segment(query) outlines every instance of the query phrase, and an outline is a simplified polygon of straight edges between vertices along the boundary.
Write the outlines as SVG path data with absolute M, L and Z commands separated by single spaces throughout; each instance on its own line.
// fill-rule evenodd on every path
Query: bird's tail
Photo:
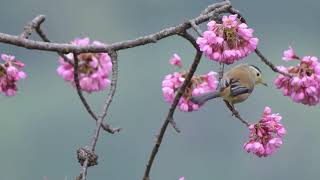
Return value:
M 220 97 L 220 92 L 210 92 L 197 96 L 192 96 L 190 100 L 194 103 L 200 105 L 204 104 L 207 101 L 211 99 L 213 99 L 219 97 Z

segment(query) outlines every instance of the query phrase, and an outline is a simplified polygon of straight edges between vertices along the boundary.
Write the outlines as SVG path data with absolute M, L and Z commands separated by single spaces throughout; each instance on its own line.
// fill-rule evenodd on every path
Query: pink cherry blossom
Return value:
M 295 53 L 291 46 L 289 46 L 289 49 L 284 51 L 283 54 L 283 58 L 282 59 L 286 61 L 290 61 L 294 59 L 297 59 L 298 58 Z
M 297 60 L 300 60 L 298 65 L 289 67 L 279 66 L 278 69 L 284 72 L 288 73 L 292 75 L 292 77 L 288 77 L 283 75 L 279 75 L 274 82 L 277 88 L 282 90 L 284 96 L 289 96 L 294 102 L 301 103 L 307 105 L 316 105 L 320 103 L 320 63 L 317 58 L 318 57 L 312 56 L 306 56 L 301 59 L 294 55 Z
M 194 75 L 191 81 L 192 84 L 186 89 L 186 91 L 180 99 L 178 103 L 178 107 L 181 111 L 188 112 L 197 110 L 201 107 L 198 105 L 193 103 L 189 100 L 192 96 L 196 95 L 200 95 L 204 93 L 217 91 L 216 90 L 218 83 L 216 76 L 217 76 L 217 73 L 210 71 L 210 72 L 204 75 Z M 187 74 L 186 70 L 181 72 L 175 72 L 171 74 L 166 75 L 163 81 L 162 82 L 162 91 L 165 102 L 172 103 L 174 99 L 177 92 L 182 85 L 187 75 Z
M 282 139 L 285 135 L 287 133 L 285 129 L 281 123 L 280 125 L 280 121 L 282 117 L 278 114 L 271 114 L 271 108 L 266 106 L 263 115 L 261 119 L 258 123 L 249 125 L 249 129 L 250 133 L 249 137 L 249 141 L 245 143 L 243 147 L 246 152 L 250 153 L 250 152 L 258 156 L 259 157 L 264 157 L 268 156 L 272 154 L 279 148 L 280 148 L 283 143 Z
M 27 75 L 26 74 L 26 73 L 20 70 L 23 66 L 24 68 L 24 63 L 15 59 L 15 56 L 3 54 L 2 53 L 1 58 L 5 63 L 4 64 L 0 64 L 0 92 L 4 93 L 5 96 L 15 96 L 18 89 L 17 86 L 17 82 L 22 79 L 25 79 Z
M 237 15 L 235 14 L 236 15 L 223 16 L 222 20 L 223 22 L 224 27 L 229 28 L 233 28 L 237 26 L 238 24 Z
M 210 21 L 207 25 L 209 29 L 203 33 L 202 36 L 197 39 L 197 44 L 199 45 L 200 49 L 209 59 L 227 64 L 231 64 L 247 56 L 257 48 L 258 38 L 253 37 L 253 29 L 249 28 L 245 23 L 241 23 L 237 16 L 238 15 L 231 15 L 227 16 L 223 16 L 222 21 L 222 25 L 214 21 Z
M 174 54 L 172 58 L 170 60 L 170 64 L 174 65 L 180 68 L 182 67 L 182 64 L 180 56 L 178 54 Z
M 180 177 L 179 180 L 185 180 L 185 177 Z
M 78 55 L 79 63 L 79 67 L 78 71 L 79 77 L 79 83 L 82 90 L 89 93 L 103 90 L 107 88 L 110 84 L 109 75 L 111 71 L 112 65 L 111 59 L 107 53 L 83 53 Z M 63 77 L 64 80 L 68 82 L 75 87 L 74 76 L 74 66 L 64 61 L 64 59 L 60 57 L 59 60 L 60 65 L 57 69 L 58 74 Z M 81 38 L 83 39 L 78 38 L 72 42 L 72 44 L 84 46 L 90 45 L 90 38 Z M 92 44 L 98 46 L 103 44 L 95 40 Z M 73 61 L 73 55 L 68 53 L 67 57 Z

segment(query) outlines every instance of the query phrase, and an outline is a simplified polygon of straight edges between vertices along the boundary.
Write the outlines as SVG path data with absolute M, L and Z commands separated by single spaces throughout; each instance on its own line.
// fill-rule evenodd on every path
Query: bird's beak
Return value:
M 261 84 L 267 87 L 268 85 L 268 84 L 262 81 L 261 80 Z

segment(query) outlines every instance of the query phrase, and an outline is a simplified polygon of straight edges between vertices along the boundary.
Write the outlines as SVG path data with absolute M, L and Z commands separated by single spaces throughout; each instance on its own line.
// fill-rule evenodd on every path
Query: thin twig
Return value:
M 193 62 L 191 66 L 188 74 L 183 84 L 179 90 L 178 91 L 171 106 L 164 122 L 157 137 L 157 139 L 153 148 L 146 166 L 145 172 L 143 178 L 143 180 L 150 180 L 150 179 L 149 175 L 152 167 L 152 165 L 157 154 L 161 144 L 168 125 L 173 117 L 176 107 L 181 97 L 185 91 L 191 81 L 191 79 L 198 66 L 199 63 L 202 56 L 202 52 L 200 51 L 198 47 L 196 49 L 197 51 Z M 190 36 L 192 36 L 187 33 L 186 32 L 188 39 L 186 40 L 189 40 Z M 191 43 L 193 44 L 195 43 L 195 39 L 193 39 Z M 181 34 L 181 36 L 185 36 L 183 35 Z
M 267 59 L 257 48 L 255 51 L 255 52 L 257 55 L 261 60 L 263 62 L 268 66 L 269 66 L 272 71 L 273 69 L 273 71 L 288 77 L 292 77 L 292 75 L 291 74 L 280 71 L 275 65 L 268 60 Z
M 219 87 L 224 74 L 224 63 L 220 63 L 219 74 L 217 75 L 219 75 L 218 79 L 219 85 Z M 220 90 L 220 87 L 219 88 Z
M 198 36 L 202 36 L 203 32 L 202 34 L 202 31 L 198 25 L 196 25 L 196 23 L 192 20 L 189 21 L 191 25 L 194 30 L 198 35 Z
M 79 69 L 78 71 L 79 60 L 77 54 L 73 54 L 74 60 L 74 79 L 75 85 L 77 92 L 78 95 L 80 99 L 87 111 L 91 116 L 91 117 L 97 121 L 98 119 L 96 115 L 93 111 L 83 95 L 79 81 L 79 73 L 78 75 Z
M 96 121 L 98 121 L 98 118 L 91 108 L 84 96 L 82 92 L 81 87 L 79 83 L 79 79 L 78 68 L 79 60 L 77 55 L 75 54 L 73 54 L 74 60 L 74 79 L 77 92 L 78 95 L 81 101 L 85 108 L 92 118 Z M 106 131 L 112 134 L 113 134 L 120 131 L 122 129 L 120 128 L 111 128 L 110 125 L 106 124 L 102 124 L 102 128 Z
M 109 108 L 111 104 L 116 91 L 118 76 L 118 62 L 117 53 L 114 51 L 110 51 L 107 53 L 109 53 L 112 63 L 112 76 L 109 94 L 105 102 L 105 104 L 102 111 L 101 115 L 100 115 L 103 120 L 106 116 Z
M 24 39 L 28 39 L 33 31 L 38 27 L 41 26 L 39 25 L 45 21 L 45 16 L 43 15 L 39 15 L 36 17 L 31 21 L 24 27 L 24 31 L 21 33 L 19 37 Z
M 41 25 L 45 20 L 45 16 L 43 15 L 38 15 L 24 27 L 24 31 L 21 33 L 19 37 L 23 39 L 28 39 L 34 30 L 35 30 L 40 37 L 44 42 L 50 42 L 50 41 L 46 35 L 41 29 L 40 27 Z M 73 64 L 65 55 L 59 52 L 58 53 L 64 60 L 65 61 L 69 63 L 69 64 Z
M 36 27 L 36 31 L 37 33 L 44 42 L 51 42 L 48 38 L 46 34 L 45 34 L 41 28 L 41 27 L 40 23 L 38 27 Z M 72 65 L 73 65 L 73 63 L 65 54 L 58 52 L 57 52 L 59 56 L 63 58 L 64 61 Z
M 118 75 L 118 64 L 117 53 L 113 51 L 109 51 L 108 53 L 109 53 L 112 63 L 112 74 L 111 87 L 107 98 L 104 106 L 101 113 L 98 118 L 98 120 L 96 124 L 96 127 L 93 139 L 92 140 L 90 148 L 91 151 L 94 152 L 96 147 L 99 136 L 103 121 L 104 120 L 106 116 L 108 111 L 111 104 L 116 91 Z M 83 166 L 82 167 L 82 171 L 80 177 L 81 175 L 82 180 L 86 180 L 87 171 L 88 167 L 88 157 L 85 161 Z
M 98 45 L 100 46 L 95 45 L 81 46 L 69 44 L 64 44 L 45 42 L 37 41 L 21 38 L 20 37 L 3 33 L 0 33 L 0 42 L 30 49 L 35 49 L 47 51 L 52 51 L 61 53 L 65 54 L 70 53 L 77 53 L 75 54 L 91 52 L 92 53 L 107 52 L 112 50 L 115 51 L 126 49 L 157 42 L 159 40 L 173 35 L 177 35 L 178 33 L 183 32 L 191 28 L 189 21 L 183 23 L 176 26 L 167 28 L 160 31 L 159 32 L 142 37 L 132 40 L 124 41 L 115 43 L 108 45 Z M 230 8 L 230 4 L 226 2 L 222 2 L 215 5 L 214 6 L 213 10 L 206 14 L 202 14 L 195 18 L 190 20 L 195 21 L 195 24 L 200 24 L 207 21 L 215 15 L 221 13 L 226 12 Z
M 241 117 L 239 112 L 233 107 L 230 105 L 228 101 L 224 100 L 224 101 L 226 105 L 235 117 L 241 121 L 241 122 L 247 126 L 251 125 Z
M 224 5 L 229 5 L 231 8 L 231 3 L 229 1 L 225 1 L 223 2 L 217 3 L 210 5 L 204 10 L 201 12 L 201 15 L 203 15 L 207 14 L 211 12 L 217 8 Z

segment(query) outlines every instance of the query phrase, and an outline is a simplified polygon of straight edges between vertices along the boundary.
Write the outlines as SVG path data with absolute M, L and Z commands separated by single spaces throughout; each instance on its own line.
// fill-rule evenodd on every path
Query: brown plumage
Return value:
M 224 74 L 224 75 L 220 82 L 220 87 L 219 91 L 212 93 L 212 92 L 191 98 L 191 101 L 197 104 L 203 104 L 209 100 L 217 97 L 221 97 L 228 102 L 232 107 L 235 103 L 239 103 L 245 101 L 250 95 L 254 88 L 256 84 L 260 84 L 267 85 L 263 81 L 261 75 L 261 71 L 257 67 L 250 65 L 245 64 L 241 64 L 236 66 Z

